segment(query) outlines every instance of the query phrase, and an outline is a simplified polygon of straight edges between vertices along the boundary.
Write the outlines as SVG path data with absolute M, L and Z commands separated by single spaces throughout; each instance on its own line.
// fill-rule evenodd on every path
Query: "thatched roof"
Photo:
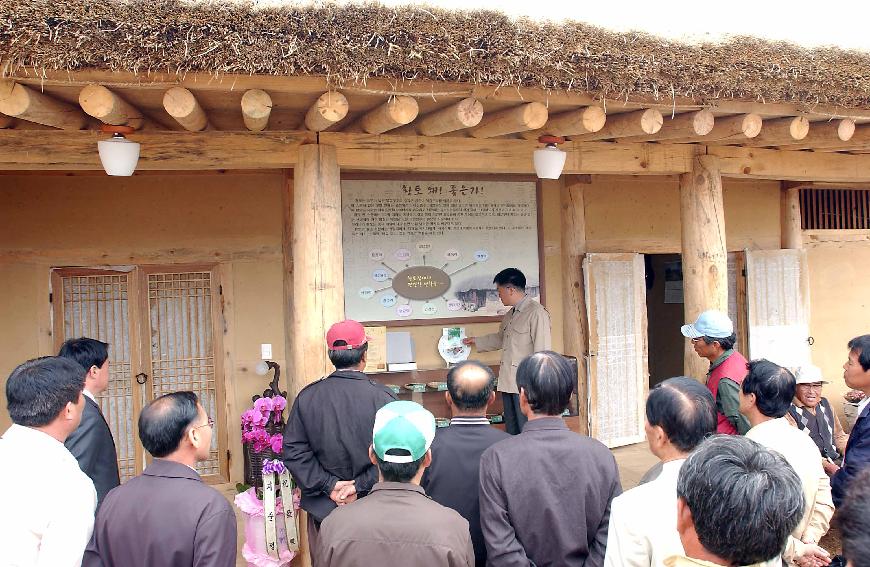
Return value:
M 811 49 L 743 37 L 719 44 L 687 45 L 639 33 L 616 33 L 580 23 L 551 24 L 511 19 L 499 13 L 415 8 L 389 8 L 373 5 L 262 8 L 230 3 L 187 3 L 175 1 L 0 0 L 0 58 L 11 63 L 8 72 L 20 73 L 23 69 L 160 71 L 225 74 L 326 75 L 338 86 L 373 78 L 449 81 L 583 91 L 611 98 L 651 96 L 664 100 L 685 96 L 701 102 L 722 98 L 870 108 L 870 54 L 833 48 Z

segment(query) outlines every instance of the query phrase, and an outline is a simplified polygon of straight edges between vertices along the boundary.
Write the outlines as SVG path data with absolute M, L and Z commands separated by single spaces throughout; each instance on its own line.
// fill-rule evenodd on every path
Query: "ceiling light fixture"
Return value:
M 111 176 L 131 176 L 135 170 L 138 162 L 140 150 L 140 144 L 126 139 L 125 134 L 134 133 L 134 129 L 128 126 L 102 125 L 101 131 L 113 134 L 110 139 L 98 141 L 98 151 L 101 163 L 107 174 Z
M 558 179 L 562 172 L 566 161 L 567 153 L 557 148 L 557 144 L 565 143 L 565 138 L 555 136 L 545 135 L 538 138 L 539 143 L 545 144 L 544 148 L 535 149 L 533 156 L 534 167 L 537 177 L 541 179 Z

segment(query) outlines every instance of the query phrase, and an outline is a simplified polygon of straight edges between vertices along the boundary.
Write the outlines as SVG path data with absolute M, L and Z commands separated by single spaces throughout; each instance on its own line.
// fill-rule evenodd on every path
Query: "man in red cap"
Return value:
M 332 325 L 326 336 L 328 355 L 336 370 L 331 374 L 306 386 L 295 398 L 283 436 L 283 461 L 302 490 L 301 506 L 308 514 L 309 549 L 315 550 L 320 523 L 338 506 L 349 503 L 366 494 L 378 480 L 378 474 L 369 457 L 368 451 L 377 410 L 397 398 L 389 389 L 368 378 L 362 371 L 366 365 L 367 339 L 364 328 L 358 321 L 346 320 Z

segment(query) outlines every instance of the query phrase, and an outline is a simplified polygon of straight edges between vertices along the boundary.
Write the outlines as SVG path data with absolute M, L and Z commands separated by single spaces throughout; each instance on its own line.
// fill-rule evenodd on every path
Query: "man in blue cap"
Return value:
M 727 314 L 714 310 L 707 310 L 700 314 L 696 321 L 682 326 L 681 331 L 684 336 L 691 340 L 695 352 L 701 357 L 710 360 L 710 366 L 707 375 L 707 386 L 716 400 L 717 414 L 717 432 L 724 434 L 745 434 L 750 428 L 749 422 L 740 412 L 739 392 L 741 384 L 747 373 L 747 360 L 734 347 L 736 340 L 733 324 Z
M 409 401 L 394 401 L 382 407 L 376 414 L 369 457 L 378 470 L 378 483 L 374 485 L 366 498 L 338 507 L 322 523 L 315 554 L 316 564 L 322 567 L 366 567 L 372 565 L 412 565 L 416 567 L 473 567 L 475 558 L 467 521 L 455 511 L 431 500 L 420 485 L 425 470 L 432 462 L 430 448 L 436 432 L 434 416 L 419 404 Z

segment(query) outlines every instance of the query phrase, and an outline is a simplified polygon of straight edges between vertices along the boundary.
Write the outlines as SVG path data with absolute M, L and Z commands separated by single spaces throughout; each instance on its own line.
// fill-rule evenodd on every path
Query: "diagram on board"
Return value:
M 506 309 L 499 300 L 492 277 L 504 267 L 518 267 L 528 276 L 528 292 L 534 297 L 539 294 L 535 187 L 533 183 L 503 182 L 441 182 L 345 181 L 342 185 L 345 268 L 345 304 L 347 316 L 361 321 L 378 321 L 450 318 L 502 314 Z

